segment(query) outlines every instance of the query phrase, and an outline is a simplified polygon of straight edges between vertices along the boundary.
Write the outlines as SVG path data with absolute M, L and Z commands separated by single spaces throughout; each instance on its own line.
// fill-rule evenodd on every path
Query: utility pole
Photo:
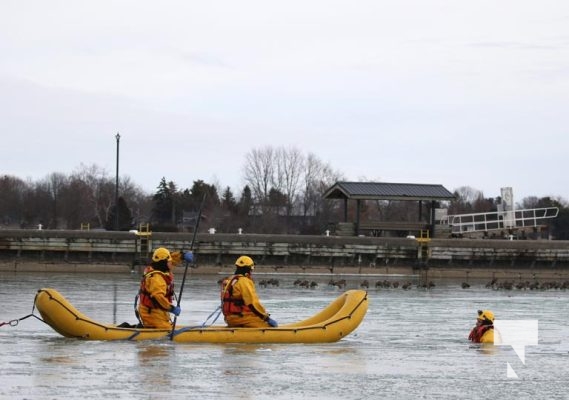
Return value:
M 116 170 L 115 193 L 115 223 L 114 230 L 117 231 L 119 230 L 119 214 L 118 199 L 119 177 L 119 151 L 120 135 L 117 131 L 116 137 L 115 135 L 116 141 Z

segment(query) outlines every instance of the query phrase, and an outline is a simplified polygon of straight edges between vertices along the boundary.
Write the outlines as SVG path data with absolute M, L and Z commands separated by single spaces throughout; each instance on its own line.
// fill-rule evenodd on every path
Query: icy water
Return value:
M 449 398 L 542 399 L 569 398 L 569 291 L 498 291 L 484 288 L 485 281 L 463 290 L 458 282 L 437 282 L 433 289 L 375 289 L 373 283 L 384 278 L 366 277 L 370 281 L 368 314 L 357 330 L 337 343 L 304 345 L 183 344 L 168 342 L 97 342 L 63 338 L 38 319 L 29 318 L 14 326 L 0 326 L 0 399 L 159 399 L 182 398 L 218 399 L 426 399 Z M 40 287 L 56 288 L 85 314 L 103 322 L 135 321 L 132 304 L 138 285 L 138 276 L 129 275 L 0 273 L 0 323 L 22 317 L 31 313 L 35 293 Z M 329 276 L 311 276 L 306 278 L 319 284 L 315 289 L 294 287 L 294 276 L 278 276 L 279 287 L 258 287 L 262 302 L 279 323 L 292 322 L 312 315 L 338 296 L 342 290 L 328 285 Z M 501 319 L 537 319 L 539 324 L 539 345 L 526 347 L 525 365 L 509 345 L 484 349 L 466 340 L 478 309 L 489 308 Z M 201 324 L 218 305 L 217 276 L 190 276 L 184 288 L 179 326 Z M 358 288 L 364 278 L 350 277 L 347 288 Z M 517 379 L 506 376 L 508 362 L 517 375 Z M 257 275 L 257 281 L 268 277 Z

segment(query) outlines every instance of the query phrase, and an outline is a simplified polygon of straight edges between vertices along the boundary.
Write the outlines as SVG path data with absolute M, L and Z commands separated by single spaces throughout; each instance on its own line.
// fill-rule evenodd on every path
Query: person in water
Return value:
M 156 249 L 153 253 L 150 265 L 145 268 L 140 286 L 138 304 L 137 310 L 139 319 L 144 328 L 171 329 L 172 325 L 170 317 L 170 313 L 179 316 L 181 312 L 180 307 L 174 304 L 174 279 L 173 270 L 183 259 L 187 262 L 193 262 L 193 254 L 190 252 L 173 252 L 172 255 L 168 249 L 162 247 Z
M 494 343 L 494 315 L 492 311 L 488 310 L 478 310 L 478 314 L 475 327 L 471 330 L 468 339 L 475 343 Z
M 247 256 L 240 256 L 235 263 L 236 269 L 233 276 L 225 278 L 221 284 L 221 292 L 222 310 L 225 321 L 229 327 L 277 327 L 278 323 L 272 319 L 259 300 L 251 274 L 254 269 L 255 265 L 251 257 Z

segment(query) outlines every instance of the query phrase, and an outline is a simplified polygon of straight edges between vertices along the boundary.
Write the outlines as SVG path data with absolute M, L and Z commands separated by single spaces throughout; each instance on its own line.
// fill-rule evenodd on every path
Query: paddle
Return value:
M 193 249 L 201 217 L 202 210 L 206 199 L 206 193 L 204 193 L 197 217 L 194 227 L 193 235 L 192 240 L 190 246 L 190 251 L 193 251 Z M 179 294 L 177 298 L 177 306 L 179 307 L 181 302 L 183 291 L 188 269 L 189 263 L 185 260 L 185 267 L 182 281 Z M 173 322 L 172 326 L 172 330 L 170 334 L 170 340 L 173 340 L 174 333 L 176 325 L 177 320 L 177 316 L 175 316 Z

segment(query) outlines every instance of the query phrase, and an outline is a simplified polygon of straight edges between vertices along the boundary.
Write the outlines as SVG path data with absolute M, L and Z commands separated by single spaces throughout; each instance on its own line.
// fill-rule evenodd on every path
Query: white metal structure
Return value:
M 501 230 L 512 231 L 522 228 L 537 227 L 543 224 L 543 220 L 557 217 L 559 210 L 557 207 L 542 208 L 515 210 L 513 191 L 511 187 L 501 188 L 501 202 L 498 206 L 498 212 L 447 215 L 440 219 L 441 225 L 448 225 L 452 234 L 459 235 L 471 233 L 495 231 Z
M 505 212 L 501 211 L 495 212 L 464 214 L 448 215 L 441 221 L 441 225 L 449 225 L 452 234 L 460 234 L 501 230 L 513 230 L 518 228 L 537 227 L 543 224 L 543 220 L 557 217 L 559 210 L 557 207 L 526 209 Z

